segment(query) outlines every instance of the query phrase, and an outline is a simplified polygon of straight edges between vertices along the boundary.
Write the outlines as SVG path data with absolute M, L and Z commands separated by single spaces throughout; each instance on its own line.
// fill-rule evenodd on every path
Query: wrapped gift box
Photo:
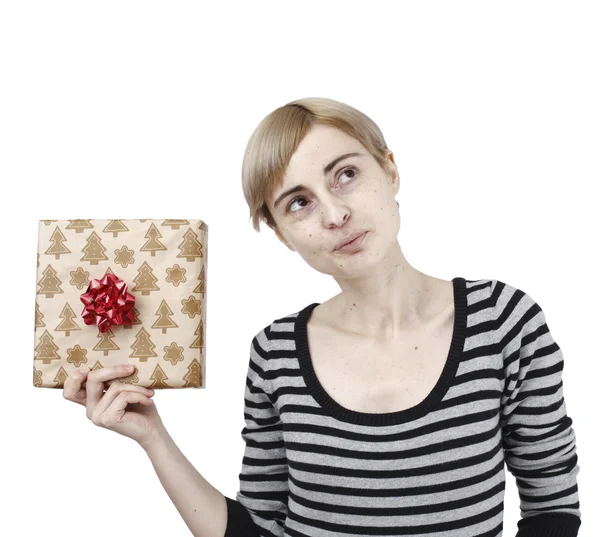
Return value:
M 65 380 L 72 371 L 84 364 L 92 370 L 123 363 L 132 363 L 135 369 L 131 376 L 119 378 L 123 382 L 157 389 L 172 388 L 205 388 L 206 296 L 208 225 L 201 220 L 158 220 L 154 219 L 92 220 L 41 220 L 39 224 L 37 266 L 37 287 L 35 310 L 35 337 L 33 383 L 34 387 L 63 388 Z M 108 320 L 100 324 L 98 314 L 86 316 L 97 320 L 92 324 L 86 324 L 83 316 L 86 304 L 82 297 L 101 281 L 114 280 L 111 273 L 126 285 L 126 291 L 136 300 L 126 316 L 130 322 L 107 326 Z

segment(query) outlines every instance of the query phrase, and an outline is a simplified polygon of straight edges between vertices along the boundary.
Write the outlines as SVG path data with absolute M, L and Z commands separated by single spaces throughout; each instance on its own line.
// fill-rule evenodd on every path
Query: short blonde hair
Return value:
M 267 204 L 267 201 L 281 184 L 289 162 L 301 141 L 313 126 L 319 124 L 335 127 L 359 141 L 381 166 L 385 170 L 388 148 L 380 128 L 367 115 L 348 105 L 332 99 L 312 97 L 293 101 L 276 109 L 263 119 L 250 137 L 244 155 L 242 167 L 242 185 L 244 196 L 248 204 L 254 229 L 260 233 L 260 222 L 264 221 L 272 227 L 277 228 Z

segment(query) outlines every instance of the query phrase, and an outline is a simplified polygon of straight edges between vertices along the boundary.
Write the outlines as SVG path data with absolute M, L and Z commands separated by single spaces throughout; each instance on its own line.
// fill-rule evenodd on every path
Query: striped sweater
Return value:
M 423 537 L 500 537 L 503 532 L 503 510 L 505 486 L 505 464 L 516 480 L 521 503 L 517 537 L 576 537 L 581 523 L 577 481 L 578 472 L 575 432 L 566 411 L 562 385 L 563 354 L 551 334 L 541 307 L 526 292 L 495 279 L 467 280 L 461 277 L 453 278 L 455 314 L 452 337 L 446 364 L 432 392 L 412 408 L 389 413 L 363 413 L 344 408 L 328 395 L 317 378 L 310 357 L 306 324 L 317 303 L 274 321 L 252 338 L 244 401 L 245 426 L 241 433 L 245 447 L 236 499 L 226 496 L 227 522 L 225 537 L 325 537 L 400 536 Z

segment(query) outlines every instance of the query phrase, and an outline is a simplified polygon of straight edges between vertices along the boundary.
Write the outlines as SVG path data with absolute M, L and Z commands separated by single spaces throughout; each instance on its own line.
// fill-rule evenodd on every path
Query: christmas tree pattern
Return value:
M 58 220 L 39 220 L 42 222 L 47 226 L 51 225 L 52 222 L 56 222 Z
M 172 230 L 179 230 L 182 225 L 188 225 L 191 223 L 187 220 L 167 219 L 160 225 L 165 226 L 170 226 Z
M 159 364 L 157 364 L 150 378 L 154 381 L 148 388 L 157 389 L 171 388 L 171 386 L 167 385 L 164 381 L 169 379 L 166 374 Z
M 41 224 L 43 235 L 37 255 L 38 288 L 37 295 L 46 295 L 46 299 L 58 298 L 54 303 L 38 298 L 35 302 L 35 343 L 33 377 L 34 386 L 63 387 L 69 372 L 82 365 L 96 363 L 92 369 L 103 368 L 102 362 L 88 355 L 92 349 L 109 360 L 111 365 L 116 362 L 114 357 L 129 348 L 130 361 L 137 359 L 139 366 L 128 378 L 119 377 L 118 381 L 142 386 L 152 383 L 157 388 L 200 387 L 204 384 L 202 356 L 206 347 L 206 336 L 203 315 L 207 286 L 207 225 L 196 220 L 150 220 L 148 225 L 129 220 L 90 220 L 48 221 L 45 227 Z M 119 335 L 115 329 L 103 334 L 84 328 L 72 305 L 93 278 L 103 278 L 101 272 L 114 273 L 108 265 L 115 262 L 118 275 L 127 282 L 130 292 L 136 292 L 140 305 L 132 309 L 133 323 L 124 325 L 122 329 L 131 329 L 137 324 L 134 332 Z M 50 263 L 40 261 L 43 254 L 54 255 L 57 260 Z M 147 255 L 148 264 L 138 257 L 142 251 Z M 149 304 L 141 295 L 156 297 Z M 131 232 L 136 224 L 137 244 Z M 150 260 L 148 252 L 157 259 L 156 263 Z M 125 240 L 118 239 L 123 232 Z M 121 359 L 128 360 L 127 353 Z
M 158 239 L 163 237 L 157 227 L 152 223 L 144 237 L 149 240 L 140 248 L 140 251 L 150 251 L 153 258 L 155 255 L 156 251 L 167 250 L 167 247 L 162 244 Z
M 197 359 L 193 359 L 188 366 L 188 371 L 182 379 L 186 381 L 183 387 L 199 387 L 204 385 L 203 377 L 200 363 Z
M 202 319 L 201 319 L 199 324 L 194 334 L 198 336 L 193 342 L 189 348 L 200 349 L 201 354 L 203 352 L 204 340 L 204 325 Z
M 57 226 L 50 239 L 50 241 L 52 244 L 45 252 L 45 254 L 51 254 L 55 255 L 55 259 L 60 259 L 60 255 L 70 253 L 72 252 L 63 244 L 67 239 L 61 231 L 58 226 Z
M 81 345 L 77 344 L 72 348 L 67 349 L 68 358 L 67 356 L 67 362 L 74 364 L 77 369 L 83 363 L 87 363 L 87 350 L 80 347 Z
M 114 350 L 118 350 L 121 348 L 112 340 L 115 336 L 115 335 L 110 328 L 108 331 L 104 333 L 98 332 L 97 336 L 100 340 L 93 348 L 94 351 L 103 351 L 105 357 L 107 356 L 109 351 Z
M 91 369 L 93 371 L 100 369 L 103 369 L 104 367 L 100 361 L 98 359 Z
M 165 346 L 164 349 L 165 353 L 163 357 L 165 361 L 170 361 L 173 366 L 176 366 L 178 362 L 184 361 L 184 354 L 183 356 L 184 347 L 178 346 L 176 342 L 172 342 L 169 346 Z
M 34 358 L 36 360 L 43 360 L 43 364 L 50 364 L 52 360 L 60 360 L 61 357 L 55 352 L 60 348 L 54 343 L 54 339 L 48 330 L 44 330 L 44 333 L 40 336 L 40 341 L 35 350 L 37 353 Z
M 150 337 L 150 334 L 142 327 L 136 335 L 135 338 L 135 342 L 131 346 L 134 352 L 129 355 L 130 358 L 139 358 L 140 362 L 147 362 L 148 357 L 156 357 L 158 356 L 154 351 L 155 346 Z
M 174 314 L 170 308 L 165 300 L 163 299 L 155 315 L 159 316 L 157 320 L 154 323 L 151 328 L 162 329 L 162 333 L 165 334 L 168 328 L 177 328 L 178 326 L 174 320 L 169 317 Z
M 138 291 L 142 292 L 142 295 L 148 295 L 152 291 L 156 291 L 161 289 L 155 283 L 159 280 L 154 275 L 151 266 L 145 261 L 140 267 L 138 271 L 138 275 L 134 278 L 134 282 L 136 283 L 135 287 L 130 290 L 133 291 Z
M 184 235 L 184 239 L 178 247 L 180 249 L 180 253 L 175 257 L 181 258 L 185 258 L 187 261 L 192 262 L 199 257 L 203 257 L 202 250 L 202 243 L 198 240 L 198 236 L 190 227 Z
M 64 331 L 66 336 L 70 336 L 70 331 L 82 330 L 73 319 L 78 316 L 71 307 L 67 301 L 64 307 L 59 316 L 63 320 L 53 331 Z
M 194 293 L 198 293 L 204 295 L 206 291 L 206 284 L 205 271 L 206 261 L 205 263 L 202 267 L 198 280 L 200 280 L 200 282 L 193 291 Z
M 60 366 L 60 367 L 54 379 L 52 380 L 56 383 L 54 388 L 58 388 L 63 389 L 64 387 L 64 383 L 68 377 L 68 375 L 66 371 L 63 366 Z
M 86 254 L 79 260 L 84 261 L 89 261 L 93 265 L 98 265 L 98 262 L 102 260 L 108 260 L 108 258 L 105 254 L 106 249 L 103 245 L 100 236 L 94 231 L 87 239 L 87 245 L 81 250 Z
M 60 287 L 62 283 L 56 275 L 57 273 L 55 269 L 49 264 L 44 271 L 42 278 L 38 284 L 40 288 L 36 294 L 45 294 L 47 298 L 53 298 L 55 294 L 65 293 Z
M 119 232 L 124 232 L 129 230 L 121 220 L 110 220 L 109 224 L 102 231 L 108 233 L 113 232 L 113 237 L 117 237 Z
M 69 224 L 64 229 L 72 229 L 76 230 L 76 233 L 82 233 L 86 229 L 93 229 L 94 225 L 93 227 L 89 220 L 69 220 Z
M 133 319 L 132 323 L 128 324 L 122 325 L 124 329 L 132 329 L 133 325 L 138 325 L 143 323 L 139 320 L 139 312 L 134 306 L 131 311 L 132 313 Z
M 43 321 L 44 316 L 41 312 L 39 308 L 39 305 L 36 300 L 35 307 L 36 305 L 35 312 L 35 328 L 41 327 L 45 327 L 46 326 L 44 322 Z

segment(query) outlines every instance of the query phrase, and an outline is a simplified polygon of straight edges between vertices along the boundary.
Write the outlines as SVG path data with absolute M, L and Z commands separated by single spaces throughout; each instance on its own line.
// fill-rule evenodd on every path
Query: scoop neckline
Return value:
M 365 425 L 392 425 L 406 422 L 420 418 L 438 406 L 449 389 L 455 377 L 464 345 L 466 334 L 466 280 L 462 277 L 452 278 L 454 304 L 455 308 L 454 313 L 453 331 L 446 361 L 441 374 L 436 384 L 426 397 L 414 406 L 397 411 L 382 413 L 370 413 L 355 411 L 342 406 L 329 395 L 321 384 L 315 372 L 309 350 L 307 331 L 307 324 L 313 310 L 322 303 L 317 302 L 310 304 L 300 311 L 296 317 L 294 333 L 300 368 L 300 372 L 310 393 L 323 409 L 330 416 L 346 422 Z

